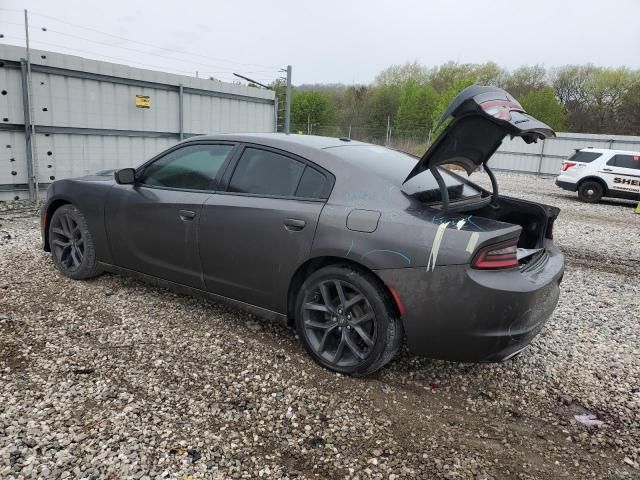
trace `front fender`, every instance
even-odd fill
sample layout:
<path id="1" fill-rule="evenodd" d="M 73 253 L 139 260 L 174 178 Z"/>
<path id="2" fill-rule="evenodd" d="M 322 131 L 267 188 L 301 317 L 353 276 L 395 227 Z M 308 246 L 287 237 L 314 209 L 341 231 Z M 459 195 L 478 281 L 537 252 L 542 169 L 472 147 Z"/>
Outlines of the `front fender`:
<path id="1" fill-rule="evenodd" d="M 101 262 L 112 263 L 111 253 L 107 240 L 104 211 L 106 195 L 113 184 L 103 181 L 94 181 L 82 179 L 66 179 L 53 182 L 48 188 L 46 199 L 41 209 L 41 224 L 42 246 L 45 251 L 50 251 L 48 240 L 48 233 L 51 219 L 56 209 L 66 204 L 71 204 L 78 208 L 85 218 L 93 241 L 97 260 Z"/>

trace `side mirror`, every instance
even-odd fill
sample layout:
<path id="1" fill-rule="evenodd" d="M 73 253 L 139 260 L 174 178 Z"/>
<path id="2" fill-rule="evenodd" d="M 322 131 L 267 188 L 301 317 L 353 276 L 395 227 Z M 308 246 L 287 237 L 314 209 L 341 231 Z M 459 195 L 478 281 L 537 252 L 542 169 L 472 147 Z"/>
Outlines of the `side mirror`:
<path id="1" fill-rule="evenodd" d="M 135 184 L 135 174 L 136 172 L 134 168 L 126 168 L 115 171 L 114 174 L 115 179 L 118 184 Z"/>

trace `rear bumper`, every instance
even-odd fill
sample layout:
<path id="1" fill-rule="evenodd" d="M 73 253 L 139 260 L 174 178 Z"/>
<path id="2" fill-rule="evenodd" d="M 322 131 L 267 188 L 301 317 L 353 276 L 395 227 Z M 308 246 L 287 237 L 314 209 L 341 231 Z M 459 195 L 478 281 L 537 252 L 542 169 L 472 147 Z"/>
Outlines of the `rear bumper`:
<path id="1" fill-rule="evenodd" d="M 564 180 L 561 180 L 558 176 L 555 181 L 555 184 L 561 188 L 571 191 L 575 192 L 577 189 L 577 184 L 573 182 Z"/>
<path id="2" fill-rule="evenodd" d="M 500 361 L 516 353 L 528 345 L 538 333 L 557 305 L 559 294 L 559 285 L 564 272 L 564 256 L 549 240 L 546 245 L 547 255 L 525 272 L 517 270 L 491 271 L 475 270 L 466 265 L 442 266 L 429 273 L 423 268 L 412 268 L 376 271 L 385 283 L 396 290 L 405 310 L 403 322 L 409 348 L 414 354 L 454 361 L 477 362 Z"/>

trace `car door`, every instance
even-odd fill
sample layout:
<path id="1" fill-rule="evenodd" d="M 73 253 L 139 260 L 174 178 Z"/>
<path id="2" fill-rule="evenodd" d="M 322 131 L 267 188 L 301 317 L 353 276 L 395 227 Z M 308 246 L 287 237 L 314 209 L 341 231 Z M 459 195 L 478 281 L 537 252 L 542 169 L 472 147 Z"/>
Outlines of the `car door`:
<path id="1" fill-rule="evenodd" d="M 198 224 L 204 202 L 214 191 L 217 179 L 235 146 L 231 143 L 201 143 L 195 142 L 177 146 L 139 168 L 136 173 L 136 183 L 132 185 L 115 185 L 109 193 L 106 205 L 105 218 L 112 257 L 117 266 L 195 288 L 204 289 L 197 245 Z"/>
<path id="2" fill-rule="evenodd" d="M 602 172 L 606 179 L 609 188 L 615 191 L 622 192 L 633 195 L 634 193 L 640 195 L 640 154 L 617 154 L 612 157 L 602 169 Z"/>
<path id="3" fill-rule="evenodd" d="M 296 269 L 308 258 L 320 213 L 333 185 L 333 178 L 330 173 L 303 159 L 278 150 L 246 145 L 226 176 L 227 189 L 210 197 L 204 203 L 199 231 L 200 256 L 205 284 L 208 291 L 281 313 L 286 312 L 286 301 L 289 282 Z"/>

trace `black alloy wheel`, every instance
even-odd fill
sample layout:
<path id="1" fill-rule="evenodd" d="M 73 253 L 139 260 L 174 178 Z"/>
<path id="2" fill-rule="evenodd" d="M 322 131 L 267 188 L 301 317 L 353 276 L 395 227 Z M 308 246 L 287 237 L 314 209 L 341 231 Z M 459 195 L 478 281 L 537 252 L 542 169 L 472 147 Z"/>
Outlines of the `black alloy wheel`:
<path id="1" fill-rule="evenodd" d="M 308 341 L 317 354 L 334 365 L 341 367 L 353 367 L 363 362 L 370 353 L 376 338 L 376 328 L 375 315 L 369 302 L 358 288 L 351 284 L 338 279 L 319 282 L 314 290 L 308 292 L 302 305 L 305 334 Z"/>
<path id="2" fill-rule="evenodd" d="M 93 241 L 85 219 L 81 212 L 73 205 L 68 204 L 62 206 L 55 211 L 51 219 L 48 231 L 49 235 L 49 244 L 55 265 L 64 275 L 74 279 L 85 279 L 93 277 L 100 273 L 97 263 Z"/>
<path id="3" fill-rule="evenodd" d="M 377 370 L 391 360 L 399 348 L 402 337 L 402 326 L 384 288 L 371 274 L 343 266 L 330 266 L 313 273 L 303 284 L 298 295 L 296 314 L 296 324 L 299 336 L 310 355 L 321 365 L 338 372 L 355 375 L 365 375 Z"/>
<path id="4" fill-rule="evenodd" d="M 85 240 L 82 234 L 78 221 L 72 217 L 71 213 L 64 213 L 57 216 L 51 226 L 52 238 L 51 248 L 53 254 L 61 265 L 69 272 L 77 271 L 81 267 L 84 256 L 85 248 Z"/>

